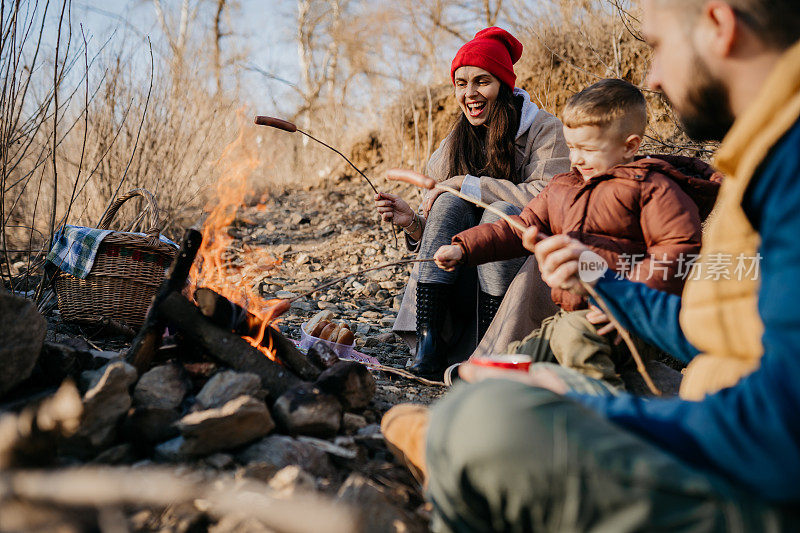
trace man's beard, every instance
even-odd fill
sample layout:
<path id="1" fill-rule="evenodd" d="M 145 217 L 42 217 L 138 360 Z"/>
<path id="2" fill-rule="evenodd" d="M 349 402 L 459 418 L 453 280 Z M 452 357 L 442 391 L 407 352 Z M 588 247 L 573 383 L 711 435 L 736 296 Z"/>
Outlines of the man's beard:
<path id="1" fill-rule="evenodd" d="M 688 136 L 697 141 L 721 141 L 725 136 L 735 121 L 731 108 L 729 95 L 724 85 L 718 78 L 714 77 L 702 59 L 695 54 L 692 60 L 694 84 L 688 90 L 683 107 L 674 106 L 680 120 Z"/>

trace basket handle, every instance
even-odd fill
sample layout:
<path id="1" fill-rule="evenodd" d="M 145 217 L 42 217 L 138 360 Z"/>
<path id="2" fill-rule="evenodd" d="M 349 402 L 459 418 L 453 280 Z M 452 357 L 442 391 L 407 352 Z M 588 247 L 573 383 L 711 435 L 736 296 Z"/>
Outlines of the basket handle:
<path id="1" fill-rule="evenodd" d="M 154 195 L 145 189 L 138 188 L 132 190 L 116 199 L 109 208 L 98 225 L 99 229 L 109 229 L 111 223 L 121 206 L 128 200 L 132 198 L 139 197 L 144 198 L 148 205 L 142 210 L 141 215 L 149 210 L 149 228 L 146 232 L 147 236 L 158 240 L 162 227 L 158 217 L 159 211 L 158 205 Z"/>

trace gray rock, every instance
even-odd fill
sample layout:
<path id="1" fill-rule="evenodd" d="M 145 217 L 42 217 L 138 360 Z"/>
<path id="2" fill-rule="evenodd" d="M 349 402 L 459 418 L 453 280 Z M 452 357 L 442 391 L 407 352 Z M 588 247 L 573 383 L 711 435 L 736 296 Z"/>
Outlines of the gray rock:
<path id="1" fill-rule="evenodd" d="M 136 407 L 129 414 L 125 421 L 125 433 L 130 440 L 140 443 L 149 444 L 165 441 L 178 435 L 178 430 L 173 425 L 180 417 L 180 412 L 176 409 L 167 409 L 156 407 Z"/>
<path id="2" fill-rule="evenodd" d="M 348 504 L 361 511 L 360 531 L 401 532 L 405 533 L 426 532 L 427 528 L 421 519 L 396 505 L 390 496 L 383 491 L 379 486 L 362 475 L 354 472 L 345 481 L 338 492 L 337 501 Z"/>
<path id="3" fill-rule="evenodd" d="M 296 493 L 311 492 L 316 489 L 315 479 L 307 472 L 297 465 L 291 465 L 283 468 L 276 473 L 269 481 L 268 485 L 281 496 L 288 497 L 295 495 Z"/>
<path id="4" fill-rule="evenodd" d="M 209 466 L 216 469 L 221 470 L 231 467 L 235 463 L 232 455 L 225 453 L 216 453 L 204 459 L 204 463 Z"/>
<path id="5" fill-rule="evenodd" d="M 162 443 L 155 447 L 155 459 L 159 461 L 172 462 L 177 462 L 185 458 L 184 457 L 181 452 L 185 439 L 182 437 L 178 437 Z"/>
<path id="6" fill-rule="evenodd" d="M 192 456 L 203 455 L 218 451 L 237 447 L 264 436 L 274 429 L 275 425 L 264 402 L 249 396 L 241 396 L 220 407 L 192 413 L 182 418 L 176 425 L 185 441 L 180 448 L 181 455 Z"/>
<path id="7" fill-rule="evenodd" d="M 275 294 L 275 298 L 287 299 L 295 297 L 297 294 L 293 292 L 285 290 L 278 290 Z"/>
<path id="8" fill-rule="evenodd" d="M 262 470 L 270 466 L 278 470 L 290 465 L 297 465 L 315 476 L 325 477 L 333 474 L 333 467 L 326 453 L 314 446 L 285 435 L 272 435 L 250 446 L 237 455 L 237 460 L 249 466 L 261 465 L 257 467 Z"/>
<path id="9" fill-rule="evenodd" d="M 380 285 L 376 282 L 375 281 L 371 281 L 366 284 L 364 291 L 364 293 L 370 296 L 372 296 L 376 295 L 379 290 L 381 289 Z"/>
<path id="10" fill-rule="evenodd" d="M 335 435 L 338 431 L 341 423 L 342 407 L 336 397 L 323 392 L 318 388 L 309 384 L 303 384 L 288 391 L 278 398 L 273 408 L 273 413 L 279 425 L 288 433 L 292 435 L 304 435 L 326 437 Z"/>
<path id="11" fill-rule="evenodd" d="M 376 336 L 377 340 L 381 343 L 391 343 L 396 342 L 397 338 L 395 333 L 391 331 L 380 334 Z"/>
<path id="12" fill-rule="evenodd" d="M 2 369 L 0 373 L 0 397 L 7 393 L 30 376 L 38 358 L 45 338 L 47 323 L 30 300 L 9 294 L 2 290 L 0 294 L 0 365 Z"/>
<path id="13" fill-rule="evenodd" d="M 367 426 L 367 422 L 364 416 L 352 413 L 344 413 L 342 421 L 344 429 L 349 432 L 355 432 Z"/>
<path id="14" fill-rule="evenodd" d="M 335 396 L 346 410 L 363 409 L 369 404 L 376 391 L 376 383 L 374 378 L 365 366 L 353 361 L 340 361 L 320 375 L 315 384 L 319 389 L 328 394 Z"/>
<path id="15" fill-rule="evenodd" d="M 290 308 L 306 312 L 310 312 L 315 310 L 315 306 L 309 302 L 301 300 L 297 300 L 292 302 Z"/>
<path id="16" fill-rule="evenodd" d="M 266 393 L 262 390 L 260 378 L 256 375 L 251 373 L 241 373 L 230 370 L 226 370 L 218 373 L 210 379 L 196 396 L 197 406 L 202 409 L 206 409 L 218 407 L 242 395 L 248 395 L 262 400 Z"/>
<path id="17" fill-rule="evenodd" d="M 131 405 L 130 387 L 136 380 L 138 371 L 132 366 L 123 362 L 114 362 L 91 374 L 89 382 L 89 387 L 83 398 L 83 415 L 76 436 L 87 440 L 91 447 L 100 447 L 106 445 L 114 438 L 118 421 L 126 414 Z"/>
<path id="18" fill-rule="evenodd" d="M 236 479 L 251 479 L 267 483 L 278 470 L 274 465 L 262 462 L 256 462 L 237 469 L 235 475 Z"/>
<path id="19" fill-rule="evenodd" d="M 184 397 L 188 391 L 189 385 L 185 377 L 182 367 L 175 365 L 170 364 L 155 367 L 141 376 L 135 388 L 133 397 L 135 405 L 147 408 L 174 409 L 179 407 Z"/>

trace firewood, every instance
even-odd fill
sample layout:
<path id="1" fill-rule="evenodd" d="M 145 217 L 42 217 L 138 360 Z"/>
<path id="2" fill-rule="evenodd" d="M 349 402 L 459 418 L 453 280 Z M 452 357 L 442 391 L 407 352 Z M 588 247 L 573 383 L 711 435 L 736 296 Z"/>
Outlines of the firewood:
<path id="1" fill-rule="evenodd" d="M 346 410 L 355 410 L 362 409 L 368 406 L 376 391 L 376 383 L 374 378 L 366 367 L 354 361 L 340 361 L 322 373 L 315 384 L 321 390 L 336 397 Z"/>
<path id="2" fill-rule="evenodd" d="M 263 322 L 256 316 L 212 290 L 207 288 L 199 288 L 194 292 L 194 297 L 202 314 L 219 326 L 230 330 L 241 335 L 257 339 L 263 326 Z M 301 378 L 311 382 L 319 376 L 320 370 L 312 364 L 304 354 L 298 350 L 292 341 L 288 339 L 274 327 L 270 325 L 266 330 L 260 345 L 269 346 L 271 337 L 273 350 L 277 359 Z"/>
<path id="3" fill-rule="evenodd" d="M 193 262 L 202 242 L 202 234 L 196 230 L 190 229 L 185 232 L 178 252 L 168 270 L 167 275 L 156 293 L 143 325 L 133 341 L 127 356 L 127 361 L 135 367 L 140 374 L 149 369 L 162 338 L 165 325 L 159 318 L 157 311 L 161 303 L 174 292 L 182 290 L 186 282 Z"/>
<path id="4" fill-rule="evenodd" d="M 217 326 L 205 317 L 196 306 L 191 303 L 181 293 L 173 292 L 158 307 L 158 316 L 163 320 L 194 341 L 213 358 L 237 370 L 254 373 L 259 376 L 264 386 L 274 399 L 287 391 L 303 382 L 288 369 L 274 362 L 235 333 Z"/>

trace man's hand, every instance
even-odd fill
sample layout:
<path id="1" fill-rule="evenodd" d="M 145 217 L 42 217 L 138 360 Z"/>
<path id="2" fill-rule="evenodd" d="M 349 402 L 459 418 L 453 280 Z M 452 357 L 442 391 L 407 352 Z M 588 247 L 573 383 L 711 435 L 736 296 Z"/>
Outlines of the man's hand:
<path id="1" fill-rule="evenodd" d="M 535 387 L 543 388 L 562 395 L 567 393 L 569 389 L 564 381 L 554 372 L 547 368 L 543 368 L 537 369 L 535 363 L 532 367 L 533 371 L 531 373 L 514 370 L 492 368 L 476 365 L 466 362 L 458 367 L 459 377 L 465 381 L 471 383 L 475 383 L 487 379 L 503 379 L 520 382 Z"/>
<path id="2" fill-rule="evenodd" d="M 453 271 L 458 264 L 462 262 L 464 258 L 464 254 L 461 246 L 455 245 L 445 245 L 438 249 L 433 258 L 437 266 L 441 269 L 449 272 Z"/>
<path id="3" fill-rule="evenodd" d="M 423 200 L 423 216 L 427 217 L 435 201 L 442 193 L 447 192 L 440 189 L 431 189 L 426 194 Z M 464 180 L 465 176 L 456 176 L 441 182 L 441 185 L 445 185 L 460 191 L 462 185 Z"/>
<path id="4" fill-rule="evenodd" d="M 587 293 L 580 283 L 579 272 L 579 259 L 582 253 L 591 250 L 582 243 L 565 235 L 554 235 L 535 243 L 535 228 L 529 228 L 523 235 L 523 244 L 527 249 L 532 244 L 533 248 L 542 276 L 543 281 L 553 288 L 560 288 L 584 297 Z"/>

